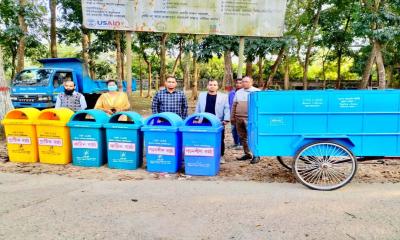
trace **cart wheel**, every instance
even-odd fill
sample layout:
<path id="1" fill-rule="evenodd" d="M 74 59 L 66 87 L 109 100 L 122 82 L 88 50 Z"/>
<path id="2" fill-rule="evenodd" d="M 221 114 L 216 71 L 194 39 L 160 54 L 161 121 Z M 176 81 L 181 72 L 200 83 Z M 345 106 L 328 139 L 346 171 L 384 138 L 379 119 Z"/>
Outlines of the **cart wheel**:
<path id="1" fill-rule="evenodd" d="M 292 169 L 293 161 L 293 157 L 289 157 L 277 156 L 277 159 L 281 165 L 285 167 L 287 169 L 291 171 Z"/>
<path id="2" fill-rule="evenodd" d="M 295 157 L 292 168 L 295 176 L 302 184 L 312 189 L 327 191 L 337 189 L 347 184 L 354 177 L 357 167 L 357 162 L 352 152 L 342 145 L 334 142 L 315 142 L 305 146 L 299 150 Z"/>

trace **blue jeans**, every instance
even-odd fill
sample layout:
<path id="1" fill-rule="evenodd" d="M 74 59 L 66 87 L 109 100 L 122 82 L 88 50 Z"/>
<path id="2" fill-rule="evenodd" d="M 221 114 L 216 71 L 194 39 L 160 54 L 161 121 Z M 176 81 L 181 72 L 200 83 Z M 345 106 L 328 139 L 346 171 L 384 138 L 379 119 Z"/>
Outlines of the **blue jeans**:
<path id="1" fill-rule="evenodd" d="M 234 145 L 241 145 L 240 143 L 240 139 L 235 125 L 231 125 L 232 135 L 234 141 Z"/>

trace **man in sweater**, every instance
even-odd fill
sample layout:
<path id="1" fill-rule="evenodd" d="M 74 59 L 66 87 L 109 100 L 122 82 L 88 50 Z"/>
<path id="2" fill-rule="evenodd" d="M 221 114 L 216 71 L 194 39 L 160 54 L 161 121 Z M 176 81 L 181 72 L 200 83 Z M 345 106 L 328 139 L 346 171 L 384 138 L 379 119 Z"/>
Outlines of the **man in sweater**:
<path id="1" fill-rule="evenodd" d="M 75 83 L 71 80 L 66 80 L 63 84 L 64 88 L 64 92 L 59 94 L 56 101 L 55 108 L 65 107 L 70 109 L 74 111 L 83 110 L 87 108 L 87 104 L 84 96 L 80 93 L 75 91 Z"/>
<path id="2" fill-rule="evenodd" d="M 226 94 L 218 92 L 218 82 L 215 80 L 209 80 L 207 86 L 208 92 L 204 92 L 200 93 L 196 107 L 195 112 L 198 113 L 205 112 L 210 113 L 218 117 L 223 124 L 224 128 L 222 132 L 221 147 L 221 156 L 220 163 L 225 163 L 224 157 L 225 147 L 224 141 L 225 131 L 225 126 L 230 120 L 230 112 L 228 100 L 228 96 Z"/>
<path id="3" fill-rule="evenodd" d="M 235 124 L 240 137 L 240 141 L 243 146 L 244 155 L 236 159 L 242 161 L 250 160 L 251 159 L 250 163 L 253 164 L 258 163 L 261 159 L 258 157 L 253 157 L 252 153 L 251 153 L 248 145 L 247 136 L 248 112 L 248 97 L 251 92 L 260 91 L 258 88 L 253 87 L 253 79 L 247 76 L 242 79 L 242 88 L 236 92 L 233 102 L 233 105 L 231 117 L 231 123 Z"/>

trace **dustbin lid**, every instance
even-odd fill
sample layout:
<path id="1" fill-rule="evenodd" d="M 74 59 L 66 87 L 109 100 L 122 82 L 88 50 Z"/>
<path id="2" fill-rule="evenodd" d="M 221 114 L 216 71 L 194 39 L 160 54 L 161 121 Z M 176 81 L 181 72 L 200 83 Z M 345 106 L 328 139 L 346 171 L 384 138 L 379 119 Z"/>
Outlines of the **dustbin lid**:
<path id="1" fill-rule="evenodd" d="M 152 115 L 146 119 L 143 128 L 142 126 L 142 131 L 174 131 L 176 132 L 180 126 L 182 126 L 183 122 L 182 118 L 178 115 L 174 113 L 168 112 L 163 112 L 165 113 L 160 113 Z"/>
<path id="2" fill-rule="evenodd" d="M 123 112 L 118 112 L 114 114 L 110 117 L 108 122 L 103 125 L 105 128 L 122 129 L 140 129 L 143 124 L 143 119 L 141 115 L 135 112 L 131 111 L 127 111 Z M 127 118 L 126 121 L 120 119 L 123 117 Z"/>
<path id="3" fill-rule="evenodd" d="M 183 124 L 184 125 L 178 129 L 183 132 L 218 132 L 222 130 L 222 124 L 220 119 L 214 115 L 209 113 L 195 113 L 186 118 L 186 119 Z"/>
<path id="4" fill-rule="evenodd" d="M 77 112 L 72 116 L 70 121 L 68 122 L 67 126 L 71 127 L 86 128 L 102 128 L 104 123 L 108 123 L 109 117 L 104 111 L 95 109 L 90 109 L 92 110 L 82 110 Z"/>
<path id="5" fill-rule="evenodd" d="M 57 108 L 55 109 L 46 109 L 41 111 L 36 121 L 36 125 L 57 126 L 66 126 L 74 112 L 68 108 Z"/>
<path id="6" fill-rule="evenodd" d="M 30 125 L 34 124 L 36 120 L 40 113 L 39 109 L 33 108 L 22 108 L 18 109 L 15 109 L 10 111 L 5 115 L 4 119 L 0 122 L 5 125 L 9 124 L 26 125 Z"/>

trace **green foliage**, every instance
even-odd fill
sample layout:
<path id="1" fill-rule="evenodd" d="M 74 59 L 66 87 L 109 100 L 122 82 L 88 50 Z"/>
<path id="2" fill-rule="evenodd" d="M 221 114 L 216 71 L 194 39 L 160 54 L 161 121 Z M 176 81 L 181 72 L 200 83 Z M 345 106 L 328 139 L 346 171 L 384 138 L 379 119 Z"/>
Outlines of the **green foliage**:
<path id="1" fill-rule="evenodd" d="M 19 41 L 23 35 L 23 33 L 19 26 L 18 17 L 18 13 L 22 13 L 24 15 L 28 28 L 28 32 L 26 38 L 26 49 L 25 56 L 31 60 L 34 61 L 39 58 L 46 57 L 49 55 L 46 47 L 41 40 L 47 36 L 48 29 L 46 25 L 43 21 L 44 16 L 46 13 L 46 8 L 35 1 L 27 1 L 27 4 L 23 7 L 19 6 L 17 1 L 13 0 L 2 0 L 0 3 L 0 44 L 4 50 L 4 65 L 7 77 L 11 77 L 14 73 L 18 46 Z"/>
<path id="2" fill-rule="evenodd" d="M 61 14 L 58 18 L 59 23 L 60 27 L 58 27 L 57 32 L 57 37 L 59 40 L 59 42 L 62 42 L 68 45 L 73 44 L 80 44 L 82 39 L 82 21 L 83 19 L 82 14 L 82 10 L 81 1 L 71 0 L 58 0 L 59 7 Z"/>
<path id="3" fill-rule="evenodd" d="M 159 45 L 161 38 L 161 34 L 148 33 L 144 32 L 140 32 L 136 34 L 136 41 L 134 41 L 132 48 L 133 52 L 137 52 L 136 53 L 141 55 L 141 56 L 144 61 L 148 61 L 152 66 L 152 70 L 153 74 L 155 74 L 159 73 L 160 69 L 160 57 L 159 59 L 160 45 Z"/>
<path id="4" fill-rule="evenodd" d="M 206 62 L 213 58 L 215 55 L 219 58 L 222 57 L 225 51 L 230 51 L 235 53 L 236 54 L 238 53 L 239 43 L 239 38 L 234 36 L 220 36 L 210 35 L 205 37 L 196 50 L 198 53 L 198 59 L 202 62 Z"/>
<path id="5" fill-rule="evenodd" d="M 113 70 L 110 64 L 104 61 L 99 61 L 101 62 L 96 62 L 94 66 L 94 70 L 96 73 L 96 78 L 99 79 L 107 79 L 110 74 Z"/>
<path id="6" fill-rule="evenodd" d="M 247 60 L 253 61 L 259 56 L 264 56 L 268 54 L 274 54 L 278 53 L 281 47 L 286 45 L 287 39 L 283 38 L 282 39 L 274 38 L 248 38 L 250 39 L 246 39 L 245 46 L 245 55 Z"/>
<path id="7" fill-rule="evenodd" d="M 201 78 L 210 79 L 214 79 L 220 81 L 223 79 L 224 75 L 224 62 L 222 58 L 219 58 L 215 56 L 213 58 L 209 59 L 210 60 L 206 63 L 202 63 L 200 66 L 200 74 Z"/>

